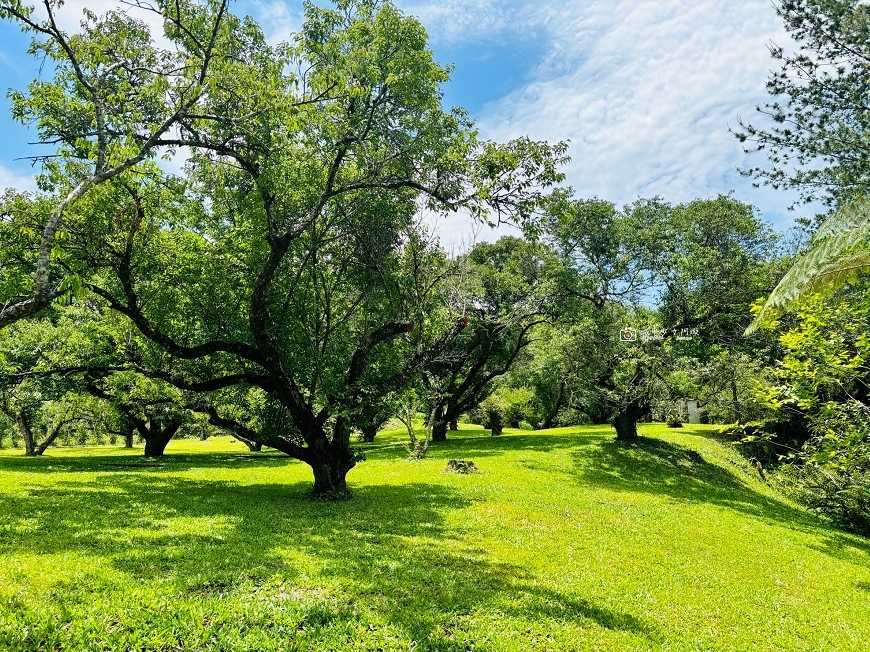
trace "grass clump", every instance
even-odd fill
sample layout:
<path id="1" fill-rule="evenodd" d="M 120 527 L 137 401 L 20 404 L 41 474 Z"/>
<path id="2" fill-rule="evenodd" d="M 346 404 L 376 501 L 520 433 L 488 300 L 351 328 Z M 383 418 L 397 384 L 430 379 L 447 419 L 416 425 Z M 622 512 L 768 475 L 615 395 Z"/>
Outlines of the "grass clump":
<path id="1" fill-rule="evenodd" d="M 469 460 L 449 459 L 443 472 L 447 472 L 463 474 L 470 474 L 478 471 L 478 468 L 474 462 Z"/>

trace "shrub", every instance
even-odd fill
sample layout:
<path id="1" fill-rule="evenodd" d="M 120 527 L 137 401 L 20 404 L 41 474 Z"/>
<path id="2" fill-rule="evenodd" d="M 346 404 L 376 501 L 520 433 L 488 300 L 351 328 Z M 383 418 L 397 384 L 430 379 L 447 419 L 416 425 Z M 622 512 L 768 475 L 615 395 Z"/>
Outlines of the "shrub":
<path id="1" fill-rule="evenodd" d="M 745 457 L 759 462 L 765 467 L 769 468 L 778 466 L 800 450 L 803 444 L 810 438 L 809 425 L 806 419 L 800 415 L 794 415 L 787 419 L 745 423 L 726 426 L 720 431 L 726 439 L 734 443 Z"/>
<path id="2" fill-rule="evenodd" d="M 479 405 L 479 414 L 483 417 L 484 427 L 491 429 L 493 435 L 501 434 L 503 426 L 507 423 L 510 427 L 519 428 L 521 421 L 527 421 L 531 414 L 531 405 L 533 397 L 533 391 L 527 388 L 516 388 L 500 387 Z"/>
<path id="3" fill-rule="evenodd" d="M 782 467 L 776 475 L 777 484 L 789 495 L 817 512 L 846 527 L 866 536 L 870 536 L 870 473 L 865 469 L 837 469 L 825 466 L 788 464 Z"/>
<path id="4" fill-rule="evenodd" d="M 774 471 L 773 480 L 789 495 L 818 513 L 842 525 L 866 535 L 870 534 L 870 416 L 859 401 L 839 403 L 830 401 L 811 417 L 796 415 L 784 420 L 748 423 L 726 427 L 722 432 L 737 445 L 745 456 Z"/>

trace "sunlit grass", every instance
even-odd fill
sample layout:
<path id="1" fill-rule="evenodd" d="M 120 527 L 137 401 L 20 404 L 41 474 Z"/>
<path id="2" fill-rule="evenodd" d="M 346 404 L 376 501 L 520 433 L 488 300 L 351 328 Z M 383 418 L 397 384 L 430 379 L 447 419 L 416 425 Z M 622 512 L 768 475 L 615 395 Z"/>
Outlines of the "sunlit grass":
<path id="1" fill-rule="evenodd" d="M 171 441 L 165 458 L 154 461 L 122 448 L 52 449 L 43 459 L 28 459 L 15 452 L 0 452 L 0 648 L 12 650 L 379 650 L 863 650 L 870 640 L 870 542 L 830 527 L 774 494 L 735 453 L 712 437 L 713 429 L 641 426 L 644 444 L 630 448 L 613 442 L 610 428 L 590 427 L 531 432 L 509 430 L 500 439 L 465 425 L 420 462 L 408 462 L 404 429 L 392 426 L 366 447 L 368 458 L 348 475 L 354 499 L 333 504 L 310 501 L 311 473 L 306 465 L 269 452 L 253 455 L 229 438 Z M 448 458 L 474 459 L 481 472 L 469 476 L 441 473 Z"/>

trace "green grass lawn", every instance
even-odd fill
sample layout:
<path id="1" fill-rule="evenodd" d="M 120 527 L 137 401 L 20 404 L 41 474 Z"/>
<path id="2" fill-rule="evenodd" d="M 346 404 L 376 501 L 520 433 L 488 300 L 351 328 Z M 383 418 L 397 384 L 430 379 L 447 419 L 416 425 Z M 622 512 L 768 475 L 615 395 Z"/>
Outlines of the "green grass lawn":
<path id="1" fill-rule="evenodd" d="M 271 453 L 253 455 L 230 438 L 171 442 L 165 458 L 154 461 L 120 448 L 51 449 L 43 459 L 27 459 L 17 452 L 0 452 L 0 650 L 763 650 L 870 651 L 870 541 L 841 532 L 777 496 L 708 426 L 677 430 L 642 425 L 642 446 L 616 445 L 610 428 L 583 427 L 536 432 L 510 431 L 498 439 L 468 425 L 420 462 L 407 462 L 401 430 L 383 432 L 348 478 L 355 496 L 345 503 L 317 503 L 308 499 L 313 479 L 308 466 Z M 474 459 L 481 472 L 468 476 L 441 473 L 448 458 Z"/>

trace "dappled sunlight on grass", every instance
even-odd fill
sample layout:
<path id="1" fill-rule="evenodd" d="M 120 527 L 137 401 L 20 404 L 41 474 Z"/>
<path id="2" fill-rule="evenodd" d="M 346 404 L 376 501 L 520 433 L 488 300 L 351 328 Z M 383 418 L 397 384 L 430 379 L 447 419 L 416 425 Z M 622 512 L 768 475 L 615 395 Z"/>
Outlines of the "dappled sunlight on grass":
<path id="1" fill-rule="evenodd" d="M 348 475 L 354 499 L 333 504 L 311 501 L 309 467 L 268 451 L 254 454 L 229 439 L 173 442 L 163 459 L 145 462 L 140 452 L 117 449 L 52 449 L 45 459 L 29 459 L 7 451 L 0 454 L 0 649 L 31 649 L 39 642 L 68 649 L 310 649 L 527 650 L 858 649 L 870 636 L 868 547 L 866 541 L 834 529 L 776 495 L 739 457 L 700 428 L 671 431 L 655 424 L 640 427 L 645 439 L 633 447 L 615 443 L 607 427 L 566 428 L 542 432 L 510 431 L 499 437 L 463 424 L 422 461 L 407 462 L 406 433 L 390 429 L 365 448 L 369 457 Z M 481 472 L 466 476 L 441 472 L 450 457 L 475 460 Z"/>

